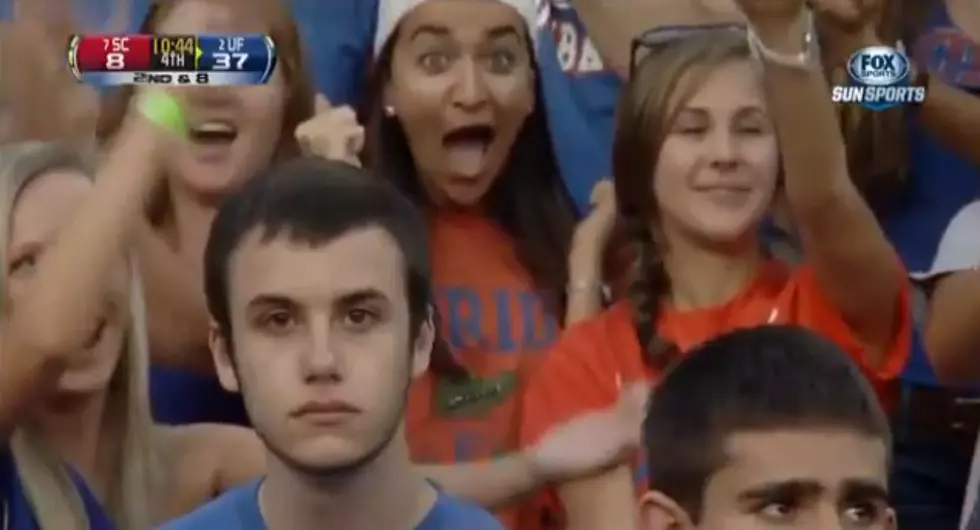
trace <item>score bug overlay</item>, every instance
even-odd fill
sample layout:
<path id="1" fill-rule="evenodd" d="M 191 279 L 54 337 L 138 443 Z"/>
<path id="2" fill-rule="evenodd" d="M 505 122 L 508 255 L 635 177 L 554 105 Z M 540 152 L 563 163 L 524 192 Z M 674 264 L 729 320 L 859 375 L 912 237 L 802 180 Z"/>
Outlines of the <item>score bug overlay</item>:
<path id="1" fill-rule="evenodd" d="M 237 35 L 74 35 L 69 42 L 68 65 L 76 79 L 101 86 L 142 85 L 191 86 L 199 85 L 236 86 L 266 83 L 271 78 L 277 62 L 275 44 L 268 36 L 255 34 Z"/>
<path id="2" fill-rule="evenodd" d="M 832 101 L 836 103 L 856 103 L 870 110 L 883 110 L 901 105 L 922 103 L 926 97 L 926 88 L 922 86 L 913 86 L 911 82 L 913 77 L 911 62 L 901 49 L 884 46 L 876 46 L 860 49 L 850 57 L 847 64 L 847 71 L 850 81 L 849 85 L 837 85 L 832 88 Z"/>

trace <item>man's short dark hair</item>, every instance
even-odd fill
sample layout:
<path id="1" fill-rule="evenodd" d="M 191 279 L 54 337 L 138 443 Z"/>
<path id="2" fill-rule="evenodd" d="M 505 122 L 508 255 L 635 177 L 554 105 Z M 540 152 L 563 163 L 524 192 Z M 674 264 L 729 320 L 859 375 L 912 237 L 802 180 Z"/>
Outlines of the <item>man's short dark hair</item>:
<path id="1" fill-rule="evenodd" d="M 428 315 L 431 300 L 429 251 L 426 223 L 413 203 L 384 181 L 376 178 L 367 171 L 341 162 L 305 157 L 273 165 L 256 176 L 224 200 L 211 227 L 205 251 L 205 290 L 208 308 L 225 337 L 230 338 L 231 324 L 229 305 L 229 263 L 232 255 L 247 235 L 257 230 L 264 243 L 280 237 L 315 246 L 323 245 L 353 230 L 370 227 L 380 227 L 393 238 L 404 257 L 407 293 L 413 336 Z"/>
<path id="2" fill-rule="evenodd" d="M 668 372 L 653 394 L 644 425 L 650 487 L 669 496 L 697 520 L 702 512 L 703 493 L 712 475 L 726 464 L 725 444 L 731 434 L 785 429 L 843 428 L 880 439 L 890 448 L 889 423 L 875 392 L 854 361 L 834 343 L 803 328 L 792 326 L 763 326 L 732 332 L 707 342 L 692 351 Z"/>

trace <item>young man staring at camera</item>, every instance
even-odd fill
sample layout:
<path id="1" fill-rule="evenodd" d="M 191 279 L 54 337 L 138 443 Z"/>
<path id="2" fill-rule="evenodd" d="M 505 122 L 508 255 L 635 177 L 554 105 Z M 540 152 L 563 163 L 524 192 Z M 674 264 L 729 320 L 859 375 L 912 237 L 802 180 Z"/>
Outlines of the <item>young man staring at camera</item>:
<path id="1" fill-rule="evenodd" d="M 875 394 L 855 363 L 833 343 L 800 327 L 768 326 L 732 332 L 695 349 L 669 372 L 653 396 L 645 423 L 650 492 L 640 499 L 641 530 L 763 530 L 767 529 L 848 530 L 894 530 L 896 521 L 887 497 L 890 437 L 888 423 Z"/>
<path id="2" fill-rule="evenodd" d="M 413 378 L 428 368 L 435 332 L 430 313 L 430 271 L 425 223 L 410 201 L 364 171 L 338 162 L 299 158 L 258 175 L 224 203 L 213 224 L 205 253 L 205 290 L 213 321 L 210 342 L 221 385 L 243 395 L 249 417 L 267 449 L 268 469 L 265 478 L 229 492 L 195 512 L 164 527 L 168 530 L 299 530 L 331 528 L 347 530 L 413 529 L 420 530 L 500 530 L 498 522 L 484 511 L 451 498 L 436 490 L 411 464 L 404 434 L 403 415 L 407 390 Z"/>

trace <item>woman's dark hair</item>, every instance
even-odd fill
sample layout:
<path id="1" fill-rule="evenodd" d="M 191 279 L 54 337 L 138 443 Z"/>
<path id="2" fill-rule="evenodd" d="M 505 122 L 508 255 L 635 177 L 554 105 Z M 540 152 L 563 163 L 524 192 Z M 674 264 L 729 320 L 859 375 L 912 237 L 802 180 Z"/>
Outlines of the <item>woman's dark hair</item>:
<path id="1" fill-rule="evenodd" d="M 487 215 L 513 239 L 519 258 L 528 271 L 547 308 L 560 321 L 564 318 L 565 290 L 568 280 L 567 260 L 575 219 L 574 208 L 561 179 L 553 151 L 550 132 L 542 102 L 539 75 L 535 75 L 535 97 L 538 103 L 518 134 L 510 153 L 510 158 L 489 192 Z M 379 53 L 371 71 L 360 122 L 366 125 L 365 160 L 378 174 L 392 181 L 401 190 L 423 207 L 430 203 L 419 180 L 404 130 L 396 118 L 385 114 L 382 94 L 390 79 L 393 48 L 398 36 L 397 29 Z M 528 38 L 530 57 L 535 56 Z"/>
<path id="2" fill-rule="evenodd" d="M 664 368 L 679 355 L 676 345 L 660 336 L 657 331 L 661 300 L 669 294 L 670 282 L 662 260 L 664 241 L 655 224 L 660 216 L 652 185 L 652 177 L 657 166 L 660 149 L 679 111 L 713 68 L 728 61 L 750 58 L 747 40 L 737 32 L 713 31 L 667 44 L 643 57 L 620 96 L 612 156 L 612 162 L 618 210 L 623 223 L 624 239 L 630 246 L 631 265 L 627 274 L 626 296 L 631 305 L 636 333 L 646 361 L 657 368 Z"/>

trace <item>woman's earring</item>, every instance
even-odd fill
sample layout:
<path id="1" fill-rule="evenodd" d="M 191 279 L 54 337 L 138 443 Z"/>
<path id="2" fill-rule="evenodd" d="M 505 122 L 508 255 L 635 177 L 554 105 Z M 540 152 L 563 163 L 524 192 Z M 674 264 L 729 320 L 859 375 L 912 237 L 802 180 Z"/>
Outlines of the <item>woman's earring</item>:
<path id="1" fill-rule="evenodd" d="M 384 115 L 390 118 L 395 116 L 395 109 L 394 107 L 390 105 L 386 105 L 384 108 Z"/>

